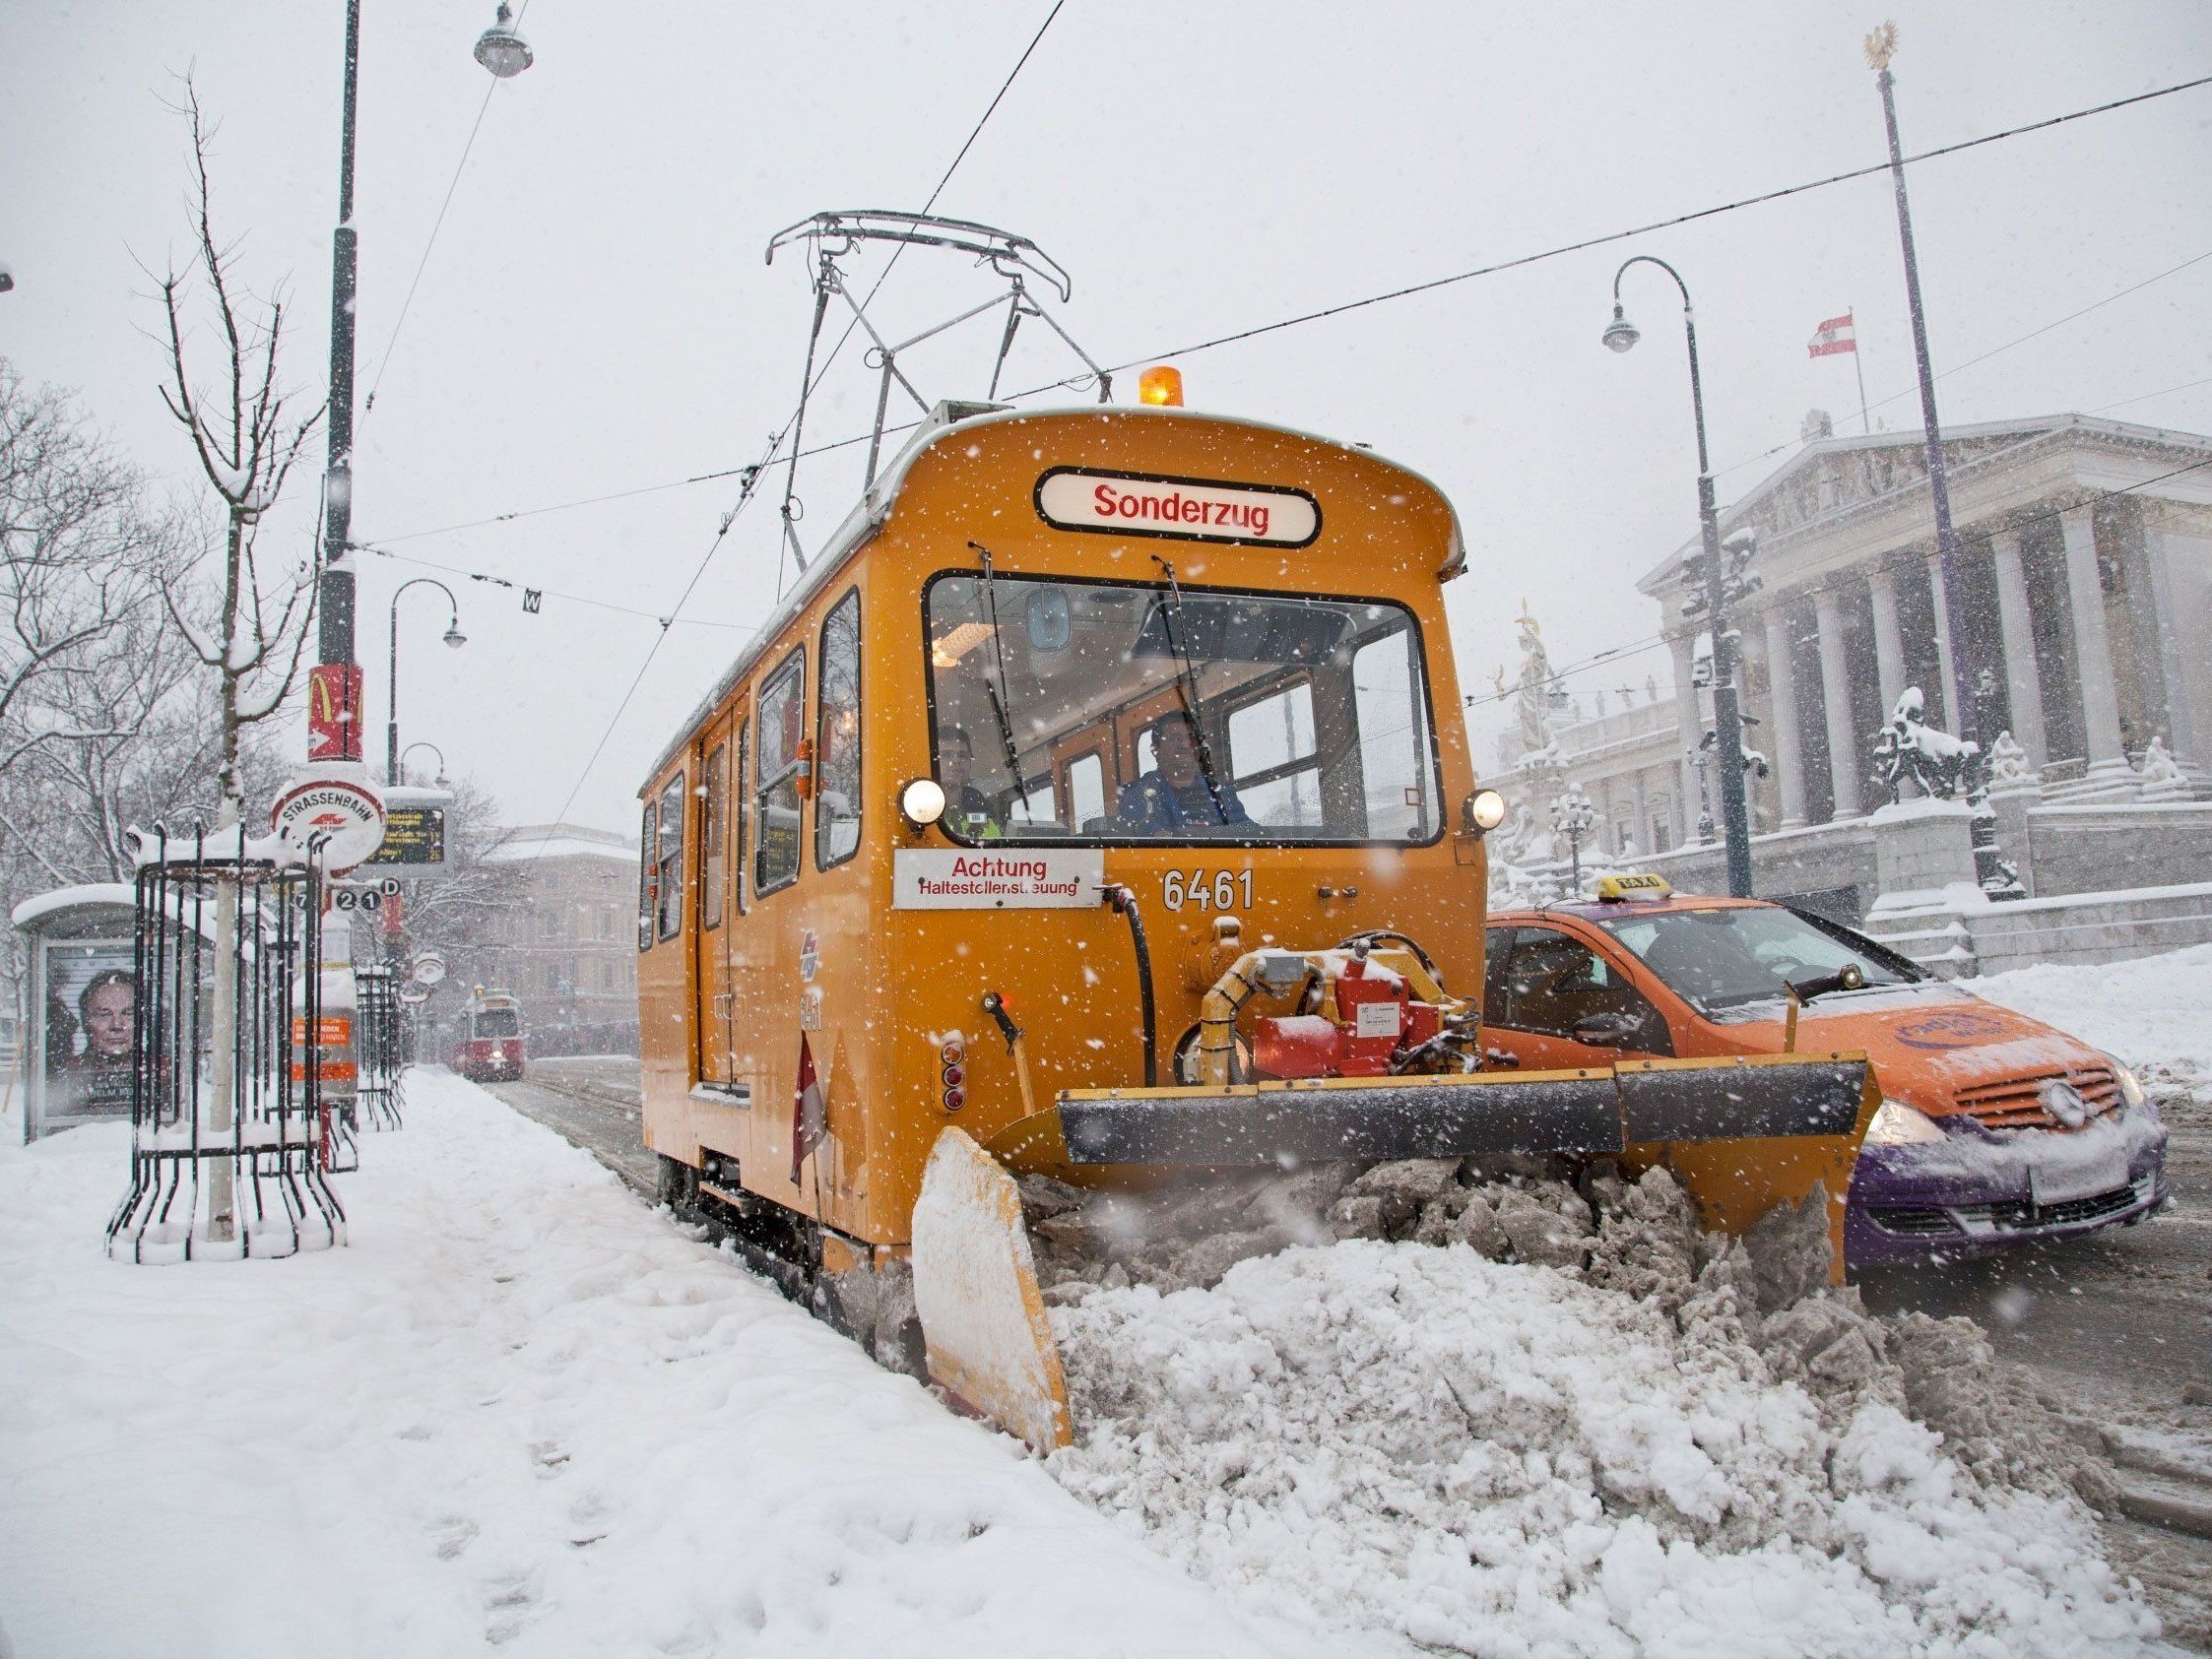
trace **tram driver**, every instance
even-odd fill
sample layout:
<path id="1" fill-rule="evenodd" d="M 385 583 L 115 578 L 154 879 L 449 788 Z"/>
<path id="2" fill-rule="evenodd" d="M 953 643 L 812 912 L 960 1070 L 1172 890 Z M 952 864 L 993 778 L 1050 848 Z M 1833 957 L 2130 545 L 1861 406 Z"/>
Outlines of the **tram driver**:
<path id="1" fill-rule="evenodd" d="M 995 838 L 1003 832 L 986 795 L 973 783 L 973 744 L 966 731 L 951 726 L 941 734 L 939 760 L 940 781 L 945 793 L 947 816 L 971 839 Z"/>
<path id="2" fill-rule="evenodd" d="M 1150 728 L 1155 767 L 1122 788 L 1117 800 L 1116 829 L 1132 835 L 1162 835 L 1190 826 L 1249 825 L 1252 820 L 1232 786 L 1204 767 L 1191 716 L 1179 708 L 1155 721 Z"/>

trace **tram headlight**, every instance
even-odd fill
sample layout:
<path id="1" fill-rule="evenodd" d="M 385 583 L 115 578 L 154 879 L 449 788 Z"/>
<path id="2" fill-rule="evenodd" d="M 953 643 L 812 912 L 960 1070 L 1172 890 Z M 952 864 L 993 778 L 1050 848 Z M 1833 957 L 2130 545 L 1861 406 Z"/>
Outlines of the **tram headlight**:
<path id="1" fill-rule="evenodd" d="M 924 829 L 941 819 L 947 805 L 947 798 L 942 785 L 932 777 L 918 777 L 908 782 L 900 791 L 899 805 L 901 813 L 915 829 Z"/>
<path id="2" fill-rule="evenodd" d="M 1482 789 L 1470 794 L 1464 804 L 1464 827 L 1477 834 L 1484 834 L 1498 827 L 1506 816 L 1507 808 L 1504 797 L 1496 790 Z"/>

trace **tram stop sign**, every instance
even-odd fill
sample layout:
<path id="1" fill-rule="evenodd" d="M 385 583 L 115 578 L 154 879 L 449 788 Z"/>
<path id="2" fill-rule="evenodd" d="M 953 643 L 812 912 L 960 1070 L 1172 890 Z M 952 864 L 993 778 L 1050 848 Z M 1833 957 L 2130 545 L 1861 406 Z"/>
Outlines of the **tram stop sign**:
<path id="1" fill-rule="evenodd" d="M 411 967 L 410 978 L 415 984 L 424 987 L 434 987 L 445 979 L 448 971 L 445 959 L 434 953 L 425 952 L 415 959 Z"/>
<path id="2" fill-rule="evenodd" d="M 288 844 L 304 852 L 313 836 L 324 835 L 325 870 L 334 874 L 353 868 L 376 852 L 384 837 L 385 821 L 381 798 L 364 784 L 342 778 L 298 777 L 278 798 L 271 812 L 271 829 Z"/>

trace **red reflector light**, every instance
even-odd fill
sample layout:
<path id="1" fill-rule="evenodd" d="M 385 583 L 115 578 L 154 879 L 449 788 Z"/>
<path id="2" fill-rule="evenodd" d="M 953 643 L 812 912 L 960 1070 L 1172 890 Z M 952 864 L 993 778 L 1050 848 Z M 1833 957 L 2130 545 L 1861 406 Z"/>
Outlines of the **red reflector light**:
<path id="1" fill-rule="evenodd" d="M 964 1090 L 957 1087 L 949 1087 L 943 1092 L 943 1103 L 945 1110 L 949 1112 L 956 1112 L 966 1104 Z"/>

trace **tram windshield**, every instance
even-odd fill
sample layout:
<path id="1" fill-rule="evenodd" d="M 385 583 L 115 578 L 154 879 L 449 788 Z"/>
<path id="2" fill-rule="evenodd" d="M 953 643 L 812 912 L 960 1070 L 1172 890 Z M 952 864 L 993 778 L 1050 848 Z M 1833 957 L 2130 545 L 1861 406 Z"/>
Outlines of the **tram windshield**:
<path id="1" fill-rule="evenodd" d="M 925 600 L 939 778 L 946 791 L 945 828 L 964 842 L 1073 838 L 1110 841 L 1430 842 L 1441 830 L 1431 723 L 1418 628 L 1404 607 L 1387 603 L 961 572 L 938 576 Z"/>
<path id="2" fill-rule="evenodd" d="M 474 1017 L 474 1036 L 479 1039 L 510 1038 L 519 1035 L 519 1015 L 513 1008 L 481 1010 Z"/>

